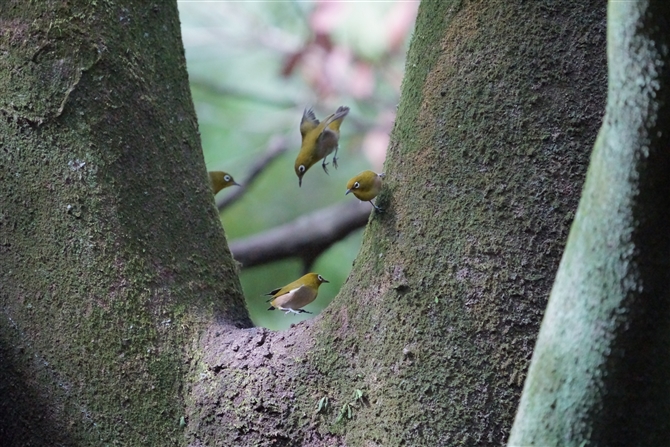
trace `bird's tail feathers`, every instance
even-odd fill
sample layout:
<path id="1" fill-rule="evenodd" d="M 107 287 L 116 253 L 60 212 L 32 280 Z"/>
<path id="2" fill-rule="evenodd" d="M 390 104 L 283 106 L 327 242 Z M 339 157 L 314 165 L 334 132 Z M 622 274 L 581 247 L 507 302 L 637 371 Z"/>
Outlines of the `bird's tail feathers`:
<path id="1" fill-rule="evenodd" d="M 324 127 L 326 127 L 330 129 L 338 132 L 341 124 L 344 118 L 349 112 L 351 108 L 344 106 L 340 106 L 335 113 L 331 115 L 324 120 L 326 123 Z"/>

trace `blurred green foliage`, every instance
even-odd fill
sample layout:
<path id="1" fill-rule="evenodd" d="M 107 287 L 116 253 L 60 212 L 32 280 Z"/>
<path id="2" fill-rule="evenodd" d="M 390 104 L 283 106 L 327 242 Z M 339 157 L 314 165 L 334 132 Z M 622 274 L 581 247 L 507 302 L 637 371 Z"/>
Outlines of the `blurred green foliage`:
<path id="1" fill-rule="evenodd" d="M 242 182 L 253 162 L 263 155 L 272 136 L 281 135 L 288 139 L 291 149 L 269 165 L 243 197 L 222 212 L 221 219 L 229 241 L 261 232 L 342 200 L 354 200 L 344 195 L 347 180 L 364 169 L 380 170 L 398 98 L 409 31 L 412 26 L 417 6 L 399 2 L 328 3 L 324 2 L 184 2 L 179 6 L 190 81 L 208 170 L 225 170 Z M 294 159 L 300 147 L 299 124 L 304 107 L 313 107 L 319 119 L 333 112 L 340 105 L 351 106 L 351 112 L 342 125 L 338 170 L 330 168 L 327 176 L 317 164 L 308 171 L 300 189 L 293 168 Z M 258 325 L 279 330 L 314 315 L 285 315 L 280 311 L 269 312 L 264 293 L 289 283 L 303 274 L 302 262 L 297 258 L 241 271 L 241 279 L 252 319 Z M 361 230 L 335 245 L 319 258 L 312 268 L 331 282 L 322 286 L 318 298 L 305 309 L 317 315 L 332 300 L 347 277 L 360 245 Z M 218 194 L 230 194 L 230 188 Z"/>

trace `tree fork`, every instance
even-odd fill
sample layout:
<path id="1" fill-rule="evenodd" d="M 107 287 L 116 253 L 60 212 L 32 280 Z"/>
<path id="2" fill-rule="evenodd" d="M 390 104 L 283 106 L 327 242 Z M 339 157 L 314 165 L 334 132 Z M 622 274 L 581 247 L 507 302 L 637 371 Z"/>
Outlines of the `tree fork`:
<path id="1" fill-rule="evenodd" d="M 409 51 L 399 107 L 384 170 L 387 176 L 378 203 L 386 211 L 370 218 L 351 275 L 331 304 L 316 318 L 279 333 L 256 329 L 239 331 L 242 337 L 212 328 L 202 340 L 202 375 L 194 385 L 188 431 L 194 446 L 212 444 L 244 446 L 269 445 L 333 446 L 461 445 L 500 446 L 509 432 L 551 284 L 559 263 L 604 108 L 605 92 L 605 8 L 601 1 L 526 2 L 482 1 L 422 1 Z"/>

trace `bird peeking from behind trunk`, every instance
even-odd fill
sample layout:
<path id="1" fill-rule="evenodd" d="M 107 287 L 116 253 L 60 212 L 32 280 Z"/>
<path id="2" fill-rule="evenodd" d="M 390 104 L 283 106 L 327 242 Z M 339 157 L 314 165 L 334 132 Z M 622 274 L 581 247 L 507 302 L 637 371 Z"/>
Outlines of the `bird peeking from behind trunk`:
<path id="1" fill-rule="evenodd" d="M 236 182 L 231 175 L 225 172 L 221 171 L 210 171 L 209 173 L 210 183 L 212 188 L 215 196 L 220 190 L 233 185 L 242 186 Z"/>

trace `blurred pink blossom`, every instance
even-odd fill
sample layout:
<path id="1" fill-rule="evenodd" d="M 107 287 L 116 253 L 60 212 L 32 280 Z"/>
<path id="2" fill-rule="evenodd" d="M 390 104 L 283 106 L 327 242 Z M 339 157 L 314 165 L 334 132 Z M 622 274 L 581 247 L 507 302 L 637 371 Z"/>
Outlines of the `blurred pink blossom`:
<path id="1" fill-rule="evenodd" d="M 390 135 L 395 119 L 395 112 L 389 111 L 382 111 L 379 115 L 373 128 L 366 133 L 362 143 L 362 151 L 366 158 L 371 162 L 373 169 L 380 172 L 386 156 L 387 149 L 390 139 Z"/>
<path id="2" fill-rule="evenodd" d="M 318 0 L 308 19 L 313 35 L 300 49 L 287 57 L 282 70 L 283 76 L 290 76 L 298 68 L 306 81 L 319 97 L 339 96 L 346 95 L 358 99 L 370 98 L 375 92 L 379 67 L 375 66 L 358 55 L 348 46 L 334 43 L 331 33 L 355 11 L 350 3 Z M 387 52 L 391 54 L 403 50 L 403 44 L 415 20 L 418 2 L 397 1 L 383 19 L 387 33 Z"/>

